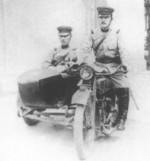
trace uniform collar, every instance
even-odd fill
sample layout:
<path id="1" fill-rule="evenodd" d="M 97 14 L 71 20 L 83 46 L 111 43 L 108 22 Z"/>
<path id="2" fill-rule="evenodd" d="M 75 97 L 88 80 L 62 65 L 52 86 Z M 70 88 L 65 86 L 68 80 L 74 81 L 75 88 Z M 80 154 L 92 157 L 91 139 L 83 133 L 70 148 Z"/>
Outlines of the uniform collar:
<path id="1" fill-rule="evenodd" d="M 110 28 L 106 28 L 106 29 L 101 28 L 101 32 L 105 33 L 109 32 Z"/>
<path id="2" fill-rule="evenodd" d="M 92 36 L 92 37 L 94 40 L 98 39 L 104 35 L 111 32 L 112 30 L 110 27 L 108 32 L 102 32 L 100 27 L 99 27 L 97 28 L 96 28 L 93 35 Z"/>
<path id="3" fill-rule="evenodd" d="M 69 45 L 64 45 L 66 46 L 61 46 L 62 49 L 68 49 L 69 47 Z"/>

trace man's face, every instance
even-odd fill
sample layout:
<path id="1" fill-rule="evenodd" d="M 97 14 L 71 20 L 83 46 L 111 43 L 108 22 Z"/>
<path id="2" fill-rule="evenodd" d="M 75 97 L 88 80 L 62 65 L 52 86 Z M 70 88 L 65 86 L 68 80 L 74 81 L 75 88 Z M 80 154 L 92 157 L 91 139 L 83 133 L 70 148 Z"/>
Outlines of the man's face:
<path id="1" fill-rule="evenodd" d="M 99 23 L 101 28 L 103 29 L 108 28 L 110 24 L 112 19 L 111 15 L 99 15 Z"/>
<path id="2" fill-rule="evenodd" d="M 66 34 L 59 34 L 59 39 L 62 46 L 70 45 L 69 44 L 71 40 L 71 36 L 72 37 L 70 33 Z"/>

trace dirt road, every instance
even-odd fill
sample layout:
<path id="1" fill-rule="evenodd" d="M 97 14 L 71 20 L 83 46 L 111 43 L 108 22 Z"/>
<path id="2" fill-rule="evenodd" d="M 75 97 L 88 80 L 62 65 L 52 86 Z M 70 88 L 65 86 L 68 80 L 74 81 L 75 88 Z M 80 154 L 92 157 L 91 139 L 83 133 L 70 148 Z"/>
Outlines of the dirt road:
<path id="1" fill-rule="evenodd" d="M 46 123 L 40 123 L 36 126 L 32 127 L 28 127 L 23 121 L 22 119 L 17 117 L 16 110 L 16 94 L 12 94 L 14 95 L 2 96 L 0 100 L 0 161 L 78 161 L 78 157 L 77 157 L 73 142 L 73 134 L 71 130 L 60 126 L 53 126 L 53 127 Z M 144 72 L 143 75 L 138 75 L 132 78 L 131 83 L 134 94 L 138 103 L 140 107 L 140 111 L 137 111 L 133 102 L 131 98 L 130 107 L 127 124 L 126 125 L 126 130 L 122 132 L 116 131 L 112 136 L 108 138 L 102 137 L 98 138 L 95 142 L 95 150 L 93 154 L 87 161 L 149 161 L 150 159 L 150 94 L 150 75 Z"/>

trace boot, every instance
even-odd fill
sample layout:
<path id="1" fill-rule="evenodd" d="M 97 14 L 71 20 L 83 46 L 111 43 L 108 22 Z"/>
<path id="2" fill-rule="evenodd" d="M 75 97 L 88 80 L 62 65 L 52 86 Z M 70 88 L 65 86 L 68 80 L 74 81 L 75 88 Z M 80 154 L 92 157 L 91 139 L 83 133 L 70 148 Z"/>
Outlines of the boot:
<path id="1" fill-rule="evenodd" d="M 120 131 L 125 130 L 125 120 L 121 119 L 122 120 L 118 121 L 117 128 L 117 130 L 122 130 Z"/>
<path id="2" fill-rule="evenodd" d="M 125 128 L 125 122 L 127 118 L 128 109 L 129 105 L 129 88 L 120 88 L 116 89 L 117 92 L 116 93 L 118 97 L 119 101 L 118 99 L 118 106 L 119 110 L 117 122 L 117 129 L 120 130 L 124 130 Z"/>

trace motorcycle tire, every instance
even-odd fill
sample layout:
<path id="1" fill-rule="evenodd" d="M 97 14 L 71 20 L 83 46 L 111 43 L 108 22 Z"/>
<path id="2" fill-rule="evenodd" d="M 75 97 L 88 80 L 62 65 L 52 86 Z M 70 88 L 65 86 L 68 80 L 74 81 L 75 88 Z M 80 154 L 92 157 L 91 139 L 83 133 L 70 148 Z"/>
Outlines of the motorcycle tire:
<path id="1" fill-rule="evenodd" d="M 23 117 L 24 122 L 29 126 L 33 126 L 37 124 L 39 121 L 25 117 Z"/>
<path id="2" fill-rule="evenodd" d="M 94 118 L 91 111 L 92 108 L 87 108 L 80 105 L 78 105 L 76 109 L 74 121 L 74 140 L 78 157 L 82 160 L 88 158 L 92 153 L 94 148 L 94 144 L 95 130 L 92 123 L 94 123 Z"/>

